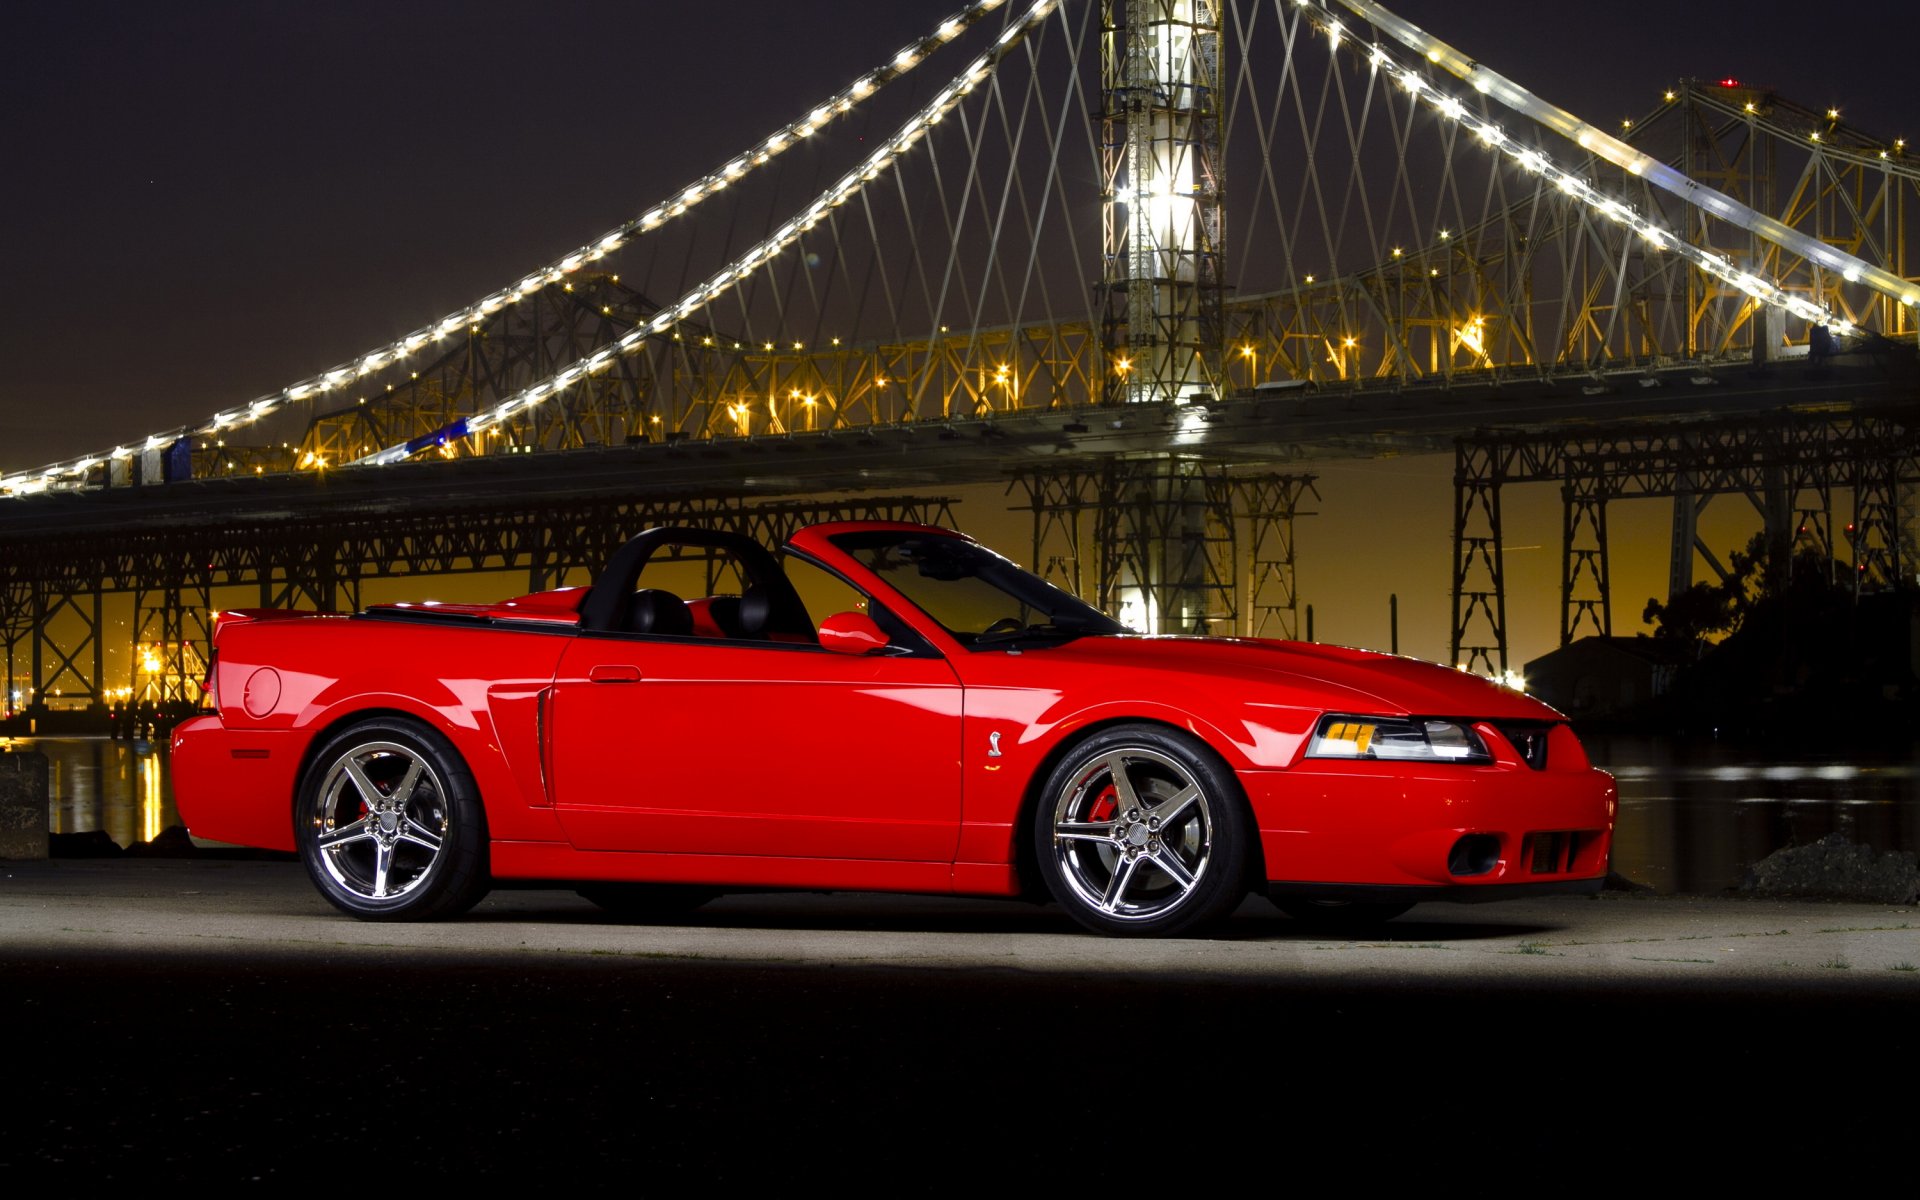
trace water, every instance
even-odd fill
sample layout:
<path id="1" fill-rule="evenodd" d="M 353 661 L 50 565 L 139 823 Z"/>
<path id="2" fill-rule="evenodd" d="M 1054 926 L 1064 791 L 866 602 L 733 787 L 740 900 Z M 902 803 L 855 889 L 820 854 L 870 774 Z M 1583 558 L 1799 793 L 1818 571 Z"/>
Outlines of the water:
<path id="1" fill-rule="evenodd" d="M 46 755 L 49 764 L 50 830 L 57 834 L 103 830 L 121 847 L 152 841 L 168 826 L 180 823 L 172 796 L 165 741 L 121 741 L 102 737 L 0 738 L 0 752 L 31 749 Z"/>
<path id="2" fill-rule="evenodd" d="M 1584 739 L 1594 763 L 1616 775 L 1620 797 L 1613 865 L 1616 872 L 1663 892 L 1711 893 L 1740 885 L 1748 866 L 1783 846 L 1809 843 L 1835 831 L 1877 850 L 1920 851 L 1920 745 L 1897 745 L 1876 753 L 1854 753 L 1844 758 L 1767 756 L 1748 746 L 1641 736 L 1590 736 Z"/>
<path id="3" fill-rule="evenodd" d="M 1920 850 L 1920 745 L 1900 746 L 1879 754 L 1831 758 L 1764 758 L 1748 747 L 1639 736 L 1589 736 L 1585 742 L 1596 764 L 1615 773 L 1621 798 L 1614 854 L 1615 871 L 1662 892 L 1711 893 L 1739 885 L 1748 866 L 1783 845 L 1808 843 L 1834 831 L 1879 850 Z M 149 841 L 178 820 L 172 796 L 164 743 L 133 743 L 97 738 L 0 739 L 0 749 L 34 749 L 48 755 L 52 796 L 51 829 L 58 834 L 103 830 L 122 847 Z"/>

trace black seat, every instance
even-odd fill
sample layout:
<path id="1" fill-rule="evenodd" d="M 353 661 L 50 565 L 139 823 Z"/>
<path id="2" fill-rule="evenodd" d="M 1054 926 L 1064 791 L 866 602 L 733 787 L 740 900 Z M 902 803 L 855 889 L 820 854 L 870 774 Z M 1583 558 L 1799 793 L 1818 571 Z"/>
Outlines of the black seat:
<path id="1" fill-rule="evenodd" d="M 690 636 L 693 632 L 692 618 L 683 601 L 673 593 L 658 589 L 638 589 L 628 598 L 623 629 L 628 632 L 673 636 Z"/>
<path id="2" fill-rule="evenodd" d="M 742 596 L 715 596 L 708 608 L 708 614 L 729 639 L 763 639 L 772 610 L 771 600 L 764 592 L 750 588 Z"/>

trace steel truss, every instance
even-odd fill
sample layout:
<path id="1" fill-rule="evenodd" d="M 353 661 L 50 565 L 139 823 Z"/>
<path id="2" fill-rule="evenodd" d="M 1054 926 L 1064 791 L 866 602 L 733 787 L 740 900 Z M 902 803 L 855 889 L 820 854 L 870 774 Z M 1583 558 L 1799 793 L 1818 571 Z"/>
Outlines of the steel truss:
<path id="1" fill-rule="evenodd" d="M 1452 653 L 1456 664 L 1494 675 L 1509 670 L 1500 504 L 1503 485 L 1548 482 L 1561 484 L 1563 523 L 1561 645 L 1585 632 L 1612 632 L 1605 508 L 1615 498 L 1672 497 L 1676 503 L 1674 592 L 1691 582 L 1691 558 L 1699 547 L 1692 523 L 1710 496 L 1745 494 L 1765 517 L 1772 571 L 1787 571 L 1796 539 L 1832 553 L 1831 496 L 1836 488 L 1852 492 L 1855 518 L 1848 530 L 1856 591 L 1912 586 L 1913 563 L 1902 537 L 1901 490 L 1920 476 L 1920 423 L 1896 416 L 1789 412 L 1771 416 L 1681 425 L 1641 425 L 1580 432 L 1485 432 L 1456 442 Z"/>
<path id="2" fill-rule="evenodd" d="M 326 611 L 358 609 L 361 583 L 371 578 L 524 572 L 528 590 L 587 583 L 618 547 L 640 529 L 663 524 L 695 524 L 743 533 L 771 546 L 783 543 L 799 526 L 833 520 L 901 520 L 953 525 L 952 498 L 860 497 L 836 501 L 749 503 L 739 499 L 591 500 L 366 514 L 34 539 L 19 539 L 0 546 L 0 633 L 6 637 L 9 665 L 18 642 L 31 638 L 32 678 L 16 681 L 9 666 L 9 691 L 29 692 L 42 711 L 53 694 L 100 707 L 109 696 L 103 663 L 102 601 L 111 593 L 133 594 L 133 647 L 154 659 L 146 700 L 195 702 L 210 648 L 214 590 L 253 590 L 261 607 L 303 607 Z"/>
<path id="3" fill-rule="evenodd" d="M 1044 577 L 1151 633 L 1228 633 L 1292 639 L 1298 634 L 1298 601 L 1293 523 L 1306 496 L 1318 498 L 1313 475 L 1249 474 L 1226 465 L 1167 456 L 1126 458 L 1018 473 L 1009 490 L 1023 494 L 1027 502 L 1015 508 L 1033 513 L 1031 567 Z"/>

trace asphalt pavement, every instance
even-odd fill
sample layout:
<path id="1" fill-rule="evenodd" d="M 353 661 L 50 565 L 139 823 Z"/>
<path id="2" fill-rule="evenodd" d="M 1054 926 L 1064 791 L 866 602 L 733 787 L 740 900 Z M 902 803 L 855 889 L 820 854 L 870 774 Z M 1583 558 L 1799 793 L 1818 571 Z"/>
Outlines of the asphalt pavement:
<path id="1" fill-rule="evenodd" d="M 1722 1123 L 1761 1110 L 1810 1118 L 1842 1107 L 1852 1136 L 1886 1137 L 1910 1124 L 1920 1008 L 1920 909 L 1880 905 L 1609 893 L 1472 906 L 1431 904 L 1363 935 L 1309 929 L 1252 899 L 1213 938 L 1142 942 L 1086 934 L 1052 906 L 947 898 L 831 894 L 730 896 L 673 925 L 624 924 L 565 891 L 497 891 L 464 920 L 427 925 L 365 924 L 333 913 L 292 862 L 116 859 L 0 863 L 0 1179 L 300 1184 L 326 1174 L 353 1191 L 421 1180 L 645 1181 L 648 1190 L 806 1185 L 850 1192 L 971 1190 L 983 1181 L 1076 1179 L 1105 1188 L 1161 1176 L 1186 1186 L 1243 1147 L 1360 1155 L 1377 1178 L 1478 1170 L 1476 1154 L 1548 1163 L 1634 1129 L 1630 1144 Z"/>

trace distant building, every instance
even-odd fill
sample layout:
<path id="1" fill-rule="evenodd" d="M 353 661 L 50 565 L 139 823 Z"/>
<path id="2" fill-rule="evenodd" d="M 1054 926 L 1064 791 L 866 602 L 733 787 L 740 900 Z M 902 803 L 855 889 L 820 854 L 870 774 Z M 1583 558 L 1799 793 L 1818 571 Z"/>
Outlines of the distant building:
<path id="1" fill-rule="evenodd" d="M 1636 708 L 1665 695 L 1673 685 L 1679 667 L 1691 658 L 1687 648 L 1648 637 L 1590 636 L 1526 663 L 1524 670 L 1528 692 L 1574 718 L 1603 718 L 1629 715 Z"/>

